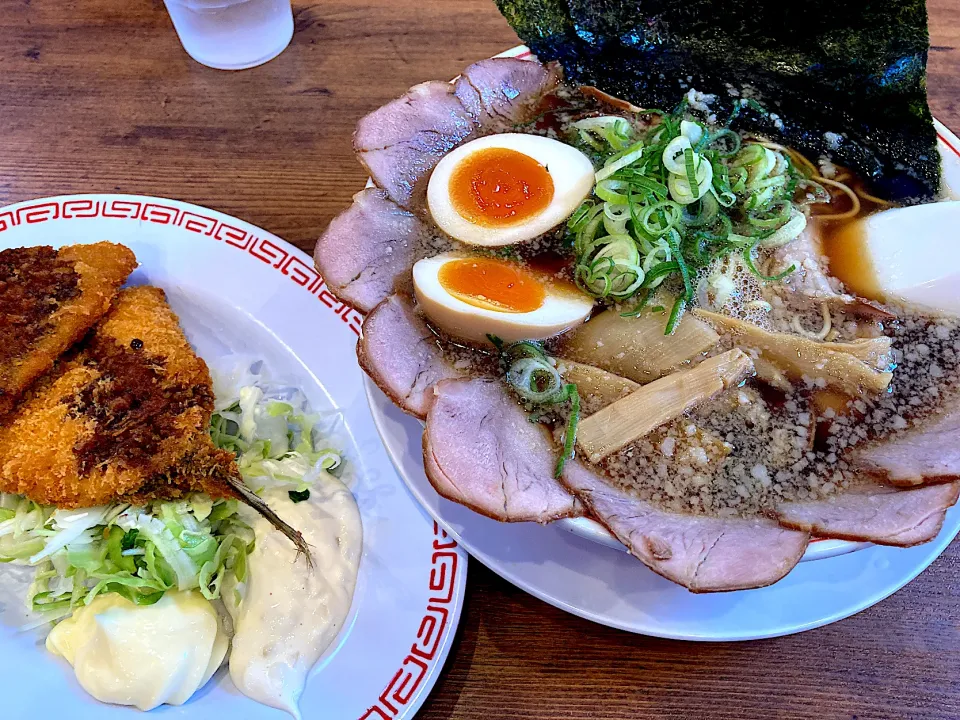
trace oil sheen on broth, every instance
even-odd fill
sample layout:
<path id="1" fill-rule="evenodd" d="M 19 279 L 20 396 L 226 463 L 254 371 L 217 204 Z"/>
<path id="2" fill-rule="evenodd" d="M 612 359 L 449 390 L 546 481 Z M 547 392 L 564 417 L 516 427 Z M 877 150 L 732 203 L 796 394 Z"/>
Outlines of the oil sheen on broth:
<path id="1" fill-rule="evenodd" d="M 891 362 L 895 369 L 889 390 L 878 396 L 847 397 L 827 390 L 823 378 L 809 378 L 785 392 L 771 389 L 755 378 L 709 402 L 604 460 L 603 468 L 608 476 L 641 498 L 677 512 L 725 516 L 750 515 L 766 511 L 785 501 L 822 498 L 847 488 L 860 478 L 842 457 L 849 447 L 902 430 L 934 410 L 960 383 L 960 322 L 953 318 L 926 316 L 914 309 L 890 306 L 897 319 L 886 323 L 856 320 L 836 312 L 836 321 L 842 340 L 886 334 L 893 338 Z M 446 352 L 457 367 L 471 374 L 497 376 L 495 360 L 441 337 Z M 549 269 L 557 283 L 570 282 L 567 265 L 548 252 L 542 264 L 534 253 L 525 264 L 541 272 Z M 739 307 L 733 313 L 754 318 L 758 313 Z M 810 316 L 819 318 L 819 303 L 810 303 Z M 708 354 L 716 354 L 732 346 L 726 341 Z M 555 428 L 562 427 L 564 416 L 551 417 Z M 824 234 L 825 243 L 835 236 L 836 226 Z M 856 263 L 856 245 L 850 246 L 850 262 Z"/>
<path id="2" fill-rule="evenodd" d="M 785 501 L 822 498 L 845 489 L 861 479 L 844 458 L 849 447 L 902 430 L 934 411 L 960 384 L 960 320 L 929 315 L 915 307 L 888 306 L 897 319 L 868 318 L 793 290 L 788 284 L 765 283 L 745 270 L 734 278 L 737 298 L 724 308 L 728 314 L 757 324 L 769 331 L 802 334 L 795 329 L 819 328 L 827 311 L 833 331 L 826 340 L 844 341 L 888 335 L 894 341 L 889 364 L 894 376 L 885 393 L 845 396 L 828 389 L 824 378 L 808 377 L 777 390 L 753 377 L 651 433 L 601 462 L 606 475 L 639 497 L 672 511 L 723 516 L 749 515 L 765 512 Z M 523 278 L 527 272 L 561 286 L 573 282 L 563 228 L 511 248 L 511 258 L 526 266 L 510 269 L 510 278 L 498 271 L 480 279 L 452 266 L 445 274 L 445 285 L 465 301 L 492 305 L 505 312 L 521 312 L 537 301 Z M 537 206 L 542 195 L 536 183 L 510 188 L 517 207 L 508 202 L 493 207 L 484 198 L 501 176 L 491 166 L 502 159 L 506 178 L 512 160 L 478 152 L 474 164 L 464 163 L 454 184 L 458 210 L 491 225 L 512 222 Z M 835 271 L 825 267 L 830 284 L 836 276 L 862 297 L 879 298 L 876 268 L 872 268 L 854 221 L 830 221 L 813 218 L 809 222 L 818 256 L 824 255 Z M 480 352 L 438 332 L 438 341 L 455 367 L 471 375 L 501 377 L 494 352 Z M 719 345 L 693 358 L 686 367 L 735 346 L 722 331 Z M 559 440 L 567 409 L 561 408 L 543 417 Z M 563 341 L 546 340 L 548 352 L 563 360 Z M 516 169 L 521 177 L 536 177 L 535 167 Z M 860 218 L 876 210 L 876 206 L 864 200 Z"/>

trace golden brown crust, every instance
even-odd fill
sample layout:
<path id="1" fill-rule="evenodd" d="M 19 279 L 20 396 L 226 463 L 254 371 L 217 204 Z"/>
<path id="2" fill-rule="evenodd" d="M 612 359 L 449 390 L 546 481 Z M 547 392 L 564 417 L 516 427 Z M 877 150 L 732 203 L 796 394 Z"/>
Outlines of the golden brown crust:
<path id="1" fill-rule="evenodd" d="M 205 490 L 218 497 L 234 494 L 221 480 L 226 475 L 238 477 L 232 454 L 217 450 L 207 434 L 213 405 L 212 384 L 206 364 L 193 352 L 161 290 L 150 287 L 138 287 L 120 291 L 110 312 L 71 360 L 62 363 L 56 375 L 28 396 L 0 430 L 0 490 L 26 495 L 37 502 L 65 507 L 87 507 L 122 500 L 177 497 L 189 491 Z"/>
<path id="2" fill-rule="evenodd" d="M 77 245 L 63 248 L 56 253 L 56 263 L 72 268 L 78 291 L 57 304 L 54 311 L 43 319 L 46 328 L 24 351 L 0 363 L 0 417 L 10 412 L 29 385 L 52 368 L 55 361 L 71 346 L 81 339 L 108 311 L 119 288 L 136 266 L 134 253 L 123 245 L 102 242 L 91 245 Z M 29 274 L 25 274 L 23 280 L 29 282 Z"/>

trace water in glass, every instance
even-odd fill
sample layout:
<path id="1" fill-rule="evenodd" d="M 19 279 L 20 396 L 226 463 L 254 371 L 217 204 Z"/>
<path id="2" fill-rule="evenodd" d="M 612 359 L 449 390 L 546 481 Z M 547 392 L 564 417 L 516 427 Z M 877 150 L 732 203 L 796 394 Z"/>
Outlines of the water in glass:
<path id="1" fill-rule="evenodd" d="M 177 33 L 187 53 L 200 63 L 217 69 L 244 69 L 264 63 L 280 54 L 290 42 L 293 32 L 293 20 L 290 0 L 164 0 Z"/>

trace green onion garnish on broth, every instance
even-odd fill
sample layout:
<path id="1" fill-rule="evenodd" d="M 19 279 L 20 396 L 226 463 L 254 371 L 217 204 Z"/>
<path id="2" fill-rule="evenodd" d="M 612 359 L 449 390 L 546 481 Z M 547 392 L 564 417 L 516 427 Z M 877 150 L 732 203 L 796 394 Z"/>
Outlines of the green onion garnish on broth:
<path id="1" fill-rule="evenodd" d="M 572 460 L 575 453 L 576 436 L 580 418 L 580 399 L 576 384 L 569 383 L 564 386 L 564 393 L 571 404 L 565 429 L 563 451 L 555 467 L 554 478 L 560 477 L 567 461 Z"/>
<path id="2" fill-rule="evenodd" d="M 574 457 L 576 438 L 580 417 L 580 399 L 576 384 L 563 382 L 554 359 L 547 355 L 540 343 L 533 341 L 522 341 L 506 346 L 499 337 L 487 335 L 499 352 L 500 365 L 508 384 L 533 413 L 532 420 L 539 421 L 541 417 L 553 411 L 561 410 L 563 405 L 569 405 L 563 441 L 563 449 L 555 467 L 555 477 L 559 477 L 567 461 Z"/>
<path id="3" fill-rule="evenodd" d="M 786 152 L 771 143 L 743 139 L 736 131 L 698 120 L 683 102 L 672 114 L 656 112 L 650 126 L 613 116 L 587 118 L 574 123 L 572 141 L 593 158 L 598 169 L 593 193 L 568 220 L 567 231 L 575 255 L 574 276 L 577 285 L 591 296 L 610 303 L 628 304 L 623 316 L 637 316 L 658 286 L 667 283 L 675 297 L 665 332 L 671 334 L 696 295 L 700 275 L 734 255 L 742 257 L 742 265 L 764 282 L 782 281 L 794 268 L 770 277 L 757 269 L 756 251 L 775 248 L 794 240 L 805 230 L 807 218 L 800 205 L 822 200 L 805 167 L 798 167 Z"/>

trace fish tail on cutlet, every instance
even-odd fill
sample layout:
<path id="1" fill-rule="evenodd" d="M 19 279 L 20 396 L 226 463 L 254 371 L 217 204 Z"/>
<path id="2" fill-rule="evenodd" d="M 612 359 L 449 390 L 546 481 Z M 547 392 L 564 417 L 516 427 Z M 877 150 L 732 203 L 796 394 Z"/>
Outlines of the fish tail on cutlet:
<path id="1" fill-rule="evenodd" d="M 190 345 L 162 289 L 142 286 L 120 290 L 109 312 L 69 359 L 64 359 L 0 425 L 0 491 L 24 495 L 37 503 L 65 508 L 81 508 L 123 502 L 140 505 L 151 501 L 180 498 L 192 492 L 205 492 L 214 498 L 237 498 L 261 513 L 310 557 L 300 535 L 281 520 L 258 497 L 244 487 L 233 454 L 215 447 L 208 433 L 215 400 L 209 370 Z"/>

